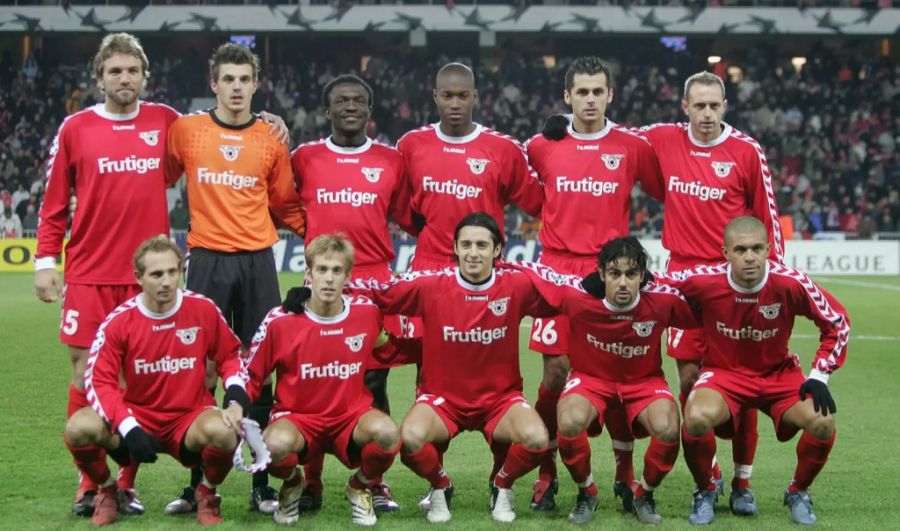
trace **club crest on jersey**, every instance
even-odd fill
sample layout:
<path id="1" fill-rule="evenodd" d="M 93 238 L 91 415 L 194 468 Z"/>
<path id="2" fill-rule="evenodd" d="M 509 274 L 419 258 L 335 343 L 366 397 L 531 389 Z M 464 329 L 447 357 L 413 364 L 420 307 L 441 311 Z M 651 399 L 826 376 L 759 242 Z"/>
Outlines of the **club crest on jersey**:
<path id="1" fill-rule="evenodd" d="M 159 130 L 155 130 L 151 131 L 145 131 L 139 133 L 139 137 L 149 146 L 157 146 L 159 139 Z"/>
<path id="2" fill-rule="evenodd" d="M 377 183 L 379 180 L 381 175 L 384 170 L 383 168 L 372 168 L 362 167 L 361 171 L 368 182 L 373 183 Z"/>
<path id="3" fill-rule="evenodd" d="M 356 335 L 345 338 L 345 343 L 347 344 L 351 351 L 355 353 L 360 351 L 363 346 L 363 342 L 366 335 L 365 333 Z"/>
<path id="4" fill-rule="evenodd" d="M 487 165 L 490 161 L 487 159 L 478 159 L 470 157 L 466 159 L 472 173 L 478 175 L 482 174 L 485 170 Z"/>
<path id="5" fill-rule="evenodd" d="M 189 345 L 193 344 L 196 340 L 198 331 L 200 330 L 200 327 L 190 327 L 192 328 L 180 329 L 176 330 L 176 335 L 181 341 L 184 345 Z"/>
<path id="6" fill-rule="evenodd" d="M 604 154 L 600 156 L 606 166 L 608 170 L 615 170 L 619 168 L 621 160 L 624 158 L 624 154 Z"/>
<path id="7" fill-rule="evenodd" d="M 505 297 L 503 298 L 488 302 L 488 307 L 495 316 L 501 316 L 506 314 L 510 297 Z"/>
<path id="8" fill-rule="evenodd" d="M 244 146 L 224 145 L 220 145 L 219 149 L 222 153 L 226 161 L 232 162 L 236 160 L 238 157 L 240 149 Z"/>
<path id="9" fill-rule="evenodd" d="M 644 322 L 633 322 L 632 327 L 635 331 L 640 337 L 647 337 L 651 334 L 656 321 L 648 321 Z"/>
<path id="10" fill-rule="evenodd" d="M 761 306 L 758 311 L 768 320 L 773 320 L 777 318 L 780 312 L 781 303 L 776 303 L 774 304 Z"/>
<path id="11" fill-rule="evenodd" d="M 715 161 L 710 163 L 715 172 L 717 177 L 724 178 L 729 176 L 732 169 L 737 163 L 731 162 L 719 162 Z"/>

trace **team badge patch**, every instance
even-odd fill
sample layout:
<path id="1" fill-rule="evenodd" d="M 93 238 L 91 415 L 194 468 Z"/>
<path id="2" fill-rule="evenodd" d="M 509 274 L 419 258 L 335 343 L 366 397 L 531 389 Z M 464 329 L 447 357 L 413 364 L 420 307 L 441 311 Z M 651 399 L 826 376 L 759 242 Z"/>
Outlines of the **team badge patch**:
<path id="1" fill-rule="evenodd" d="M 382 168 L 372 168 L 362 167 L 361 171 L 368 182 L 373 183 L 377 183 L 380 179 L 381 174 L 385 170 Z"/>
<path id="2" fill-rule="evenodd" d="M 200 327 L 191 327 L 193 328 L 182 329 L 176 330 L 176 335 L 181 341 L 184 345 L 189 345 L 193 344 L 196 340 L 198 331 L 200 330 Z"/>
<path id="3" fill-rule="evenodd" d="M 139 133 L 139 137 L 149 146 L 157 146 L 159 139 L 159 130 L 155 130 L 151 131 L 146 131 Z"/>
<path id="4" fill-rule="evenodd" d="M 656 321 L 648 321 L 644 322 L 633 322 L 632 327 L 635 331 L 640 337 L 647 337 L 651 334 Z"/>
<path id="5" fill-rule="evenodd" d="M 487 159 L 478 159 L 469 157 L 471 158 L 467 158 L 467 163 L 469 166 L 472 173 L 478 175 L 482 174 L 485 170 L 487 165 L 490 161 Z"/>
<path id="6" fill-rule="evenodd" d="M 759 311 L 763 316 L 765 318 L 769 320 L 773 320 L 777 318 L 780 312 L 781 303 L 775 303 L 775 304 L 760 306 Z"/>
<path id="7" fill-rule="evenodd" d="M 710 163 L 715 172 L 717 177 L 724 178 L 729 176 L 732 169 L 737 163 L 731 162 L 714 162 L 716 161 Z"/>
<path id="8" fill-rule="evenodd" d="M 488 307 L 495 316 L 501 316 L 506 314 L 510 297 L 505 297 L 503 298 L 488 302 Z"/>
<path id="9" fill-rule="evenodd" d="M 345 343 L 347 344 L 351 351 L 355 353 L 360 351 L 363 346 L 363 342 L 366 335 L 365 333 L 345 338 Z"/>
<path id="10" fill-rule="evenodd" d="M 244 146 L 224 145 L 220 145 L 219 149 L 222 153 L 226 161 L 232 162 L 236 160 L 238 157 L 240 149 Z"/>
<path id="11" fill-rule="evenodd" d="M 606 166 L 608 170 L 615 170 L 619 168 L 621 160 L 624 158 L 624 154 L 604 154 L 600 156 Z"/>

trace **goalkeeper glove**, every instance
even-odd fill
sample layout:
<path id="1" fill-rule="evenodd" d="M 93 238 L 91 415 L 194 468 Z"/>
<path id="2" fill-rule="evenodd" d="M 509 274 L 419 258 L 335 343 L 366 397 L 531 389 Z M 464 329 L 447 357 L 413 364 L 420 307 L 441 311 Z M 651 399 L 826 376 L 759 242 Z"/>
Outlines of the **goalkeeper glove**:
<path id="1" fill-rule="evenodd" d="M 125 440 L 131 455 L 137 462 L 146 463 L 154 463 L 157 459 L 157 453 L 161 450 L 157 441 L 143 430 L 140 426 L 136 426 L 126 433 Z"/>
<path id="2" fill-rule="evenodd" d="M 826 383 L 816 379 L 808 378 L 800 387 L 799 394 L 801 400 L 805 400 L 808 395 L 812 401 L 815 412 L 821 412 L 823 416 L 836 413 L 836 405 Z"/>
<path id="3" fill-rule="evenodd" d="M 556 141 L 562 140 L 565 137 L 566 131 L 569 125 L 569 121 L 565 115 L 559 114 L 555 114 L 547 118 L 541 131 L 541 133 L 547 140 Z"/>
<path id="4" fill-rule="evenodd" d="M 596 297 L 601 298 L 605 298 L 605 287 L 604 283 L 600 277 L 599 272 L 594 271 L 583 278 L 581 284 L 583 289 L 589 294 Z"/>
<path id="5" fill-rule="evenodd" d="M 413 224 L 419 234 L 423 230 L 426 224 L 426 218 L 420 213 L 413 210 L 411 215 Z"/>
<path id="6" fill-rule="evenodd" d="M 251 401 L 245 389 L 238 385 L 232 384 L 226 390 L 223 399 L 223 409 L 227 409 L 234 401 L 242 408 L 243 416 L 245 417 L 249 415 L 251 406 Z"/>
<path id="7" fill-rule="evenodd" d="M 302 313 L 304 310 L 304 304 L 311 296 L 311 289 L 305 286 L 291 288 L 287 293 L 283 302 L 284 309 L 293 313 Z"/>

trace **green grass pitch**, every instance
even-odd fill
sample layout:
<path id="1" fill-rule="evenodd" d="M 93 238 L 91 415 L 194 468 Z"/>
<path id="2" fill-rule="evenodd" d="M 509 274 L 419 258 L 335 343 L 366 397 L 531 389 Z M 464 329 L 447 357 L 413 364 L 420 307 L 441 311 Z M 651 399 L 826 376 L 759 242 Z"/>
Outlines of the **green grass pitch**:
<path id="1" fill-rule="evenodd" d="M 838 439 L 828 464 L 812 489 L 820 527 L 840 529 L 900 528 L 900 514 L 894 498 L 900 485 L 900 459 L 889 447 L 900 443 L 900 363 L 899 277 L 832 277 L 817 279 L 848 307 L 854 325 L 846 366 L 833 377 L 830 385 L 838 406 Z M 0 332 L 4 378 L 0 400 L 0 529 L 86 529 L 90 520 L 69 516 L 76 473 L 61 438 L 70 372 L 66 351 L 57 341 L 59 306 L 40 303 L 33 294 L 31 274 L 0 274 Z M 715 526 L 721 529 L 777 529 L 792 525 L 780 498 L 795 466 L 795 442 L 777 444 L 768 416 L 760 415 L 760 441 L 753 473 L 753 487 L 758 500 L 759 517 L 741 520 L 727 512 L 727 500 L 720 500 Z M 488 511 L 487 480 L 491 458 L 480 433 L 465 433 L 453 441 L 444 463 L 456 487 L 452 521 L 446 529 L 496 529 Z M 142 466 L 137 484 L 148 513 L 119 520 L 117 528 L 168 529 L 195 526 L 194 517 L 167 517 L 161 509 L 187 483 L 188 472 L 170 458 L 163 456 L 157 464 Z M 398 462 L 386 476 L 402 508 L 400 512 L 382 517 L 377 525 L 384 529 L 421 529 L 428 525 L 416 504 L 427 484 Z M 607 435 L 592 440 L 594 476 L 601 489 L 601 505 L 592 525 L 608 529 L 634 528 L 639 525 L 633 516 L 619 513 L 611 495 L 613 460 Z M 341 496 L 350 472 L 330 457 L 325 468 L 325 506 L 320 513 L 302 518 L 297 526 L 304 529 L 349 529 L 349 511 Z M 665 528 L 686 529 L 692 482 L 682 457 L 655 495 Z M 560 510 L 549 516 L 535 515 L 527 508 L 534 472 L 517 483 L 517 529 L 567 528 L 566 516 L 575 497 L 575 488 L 561 464 Z M 222 487 L 224 529 L 275 528 L 271 519 L 246 510 L 250 476 L 234 472 Z M 414 371 L 407 367 L 392 371 L 389 383 L 394 418 L 399 422 L 412 403 Z M 541 373 L 541 357 L 527 349 L 528 326 L 523 323 L 521 359 L 528 397 L 534 400 Z M 807 366 L 817 343 L 815 327 L 804 320 L 798 323 L 791 345 Z M 730 444 L 719 444 L 719 459 L 728 478 L 732 472 Z M 640 473 L 646 441 L 637 442 L 635 468 Z M 299 282 L 297 274 L 281 277 L 283 290 Z M 667 359 L 664 365 L 671 384 L 675 381 L 674 363 Z"/>

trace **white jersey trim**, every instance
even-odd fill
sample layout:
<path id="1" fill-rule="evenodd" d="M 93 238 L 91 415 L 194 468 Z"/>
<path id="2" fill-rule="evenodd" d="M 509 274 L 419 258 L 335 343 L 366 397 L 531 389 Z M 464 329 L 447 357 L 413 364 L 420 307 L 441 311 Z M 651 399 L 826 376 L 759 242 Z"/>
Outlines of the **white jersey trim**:
<path id="1" fill-rule="evenodd" d="M 691 143 L 698 147 L 706 148 L 718 146 L 726 141 L 732 133 L 733 128 L 725 122 L 722 122 L 723 130 L 721 134 L 716 138 L 710 141 L 702 141 L 695 138 L 692 132 L 690 125 L 688 123 L 687 131 L 688 137 Z"/>
<path id="2" fill-rule="evenodd" d="M 120 114 L 112 113 L 106 110 L 103 103 L 96 104 L 89 109 L 101 117 L 113 121 L 127 121 L 135 119 L 140 112 L 141 106 L 141 101 L 137 99 L 137 107 L 133 112 L 125 114 Z"/>
<path id="3" fill-rule="evenodd" d="M 606 124 L 601 130 L 594 133 L 580 133 L 575 130 L 573 125 L 574 121 L 570 121 L 567 130 L 568 134 L 577 140 L 588 141 L 596 141 L 601 139 L 608 135 L 609 133 L 616 125 L 612 120 L 606 118 Z"/>
<path id="4" fill-rule="evenodd" d="M 628 305 L 623 307 L 615 305 L 611 303 L 604 297 L 602 300 L 604 307 L 611 312 L 616 313 L 622 313 L 629 312 L 633 310 L 637 307 L 640 302 L 641 297 L 640 290 L 632 303 Z"/>
<path id="5" fill-rule="evenodd" d="M 318 324 L 326 325 L 335 324 L 343 321 L 349 316 L 351 303 L 351 298 L 345 295 L 342 295 L 343 308 L 341 312 L 334 316 L 327 317 L 316 314 L 309 306 L 309 300 L 303 304 L 305 309 L 304 313 L 310 320 Z"/>
<path id="6" fill-rule="evenodd" d="M 145 306 L 143 299 L 144 295 L 143 293 L 137 296 L 136 295 L 137 308 L 145 317 L 156 320 L 160 320 L 169 318 L 179 311 L 183 301 L 183 292 L 180 288 L 176 290 L 176 301 L 174 306 L 169 311 L 161 313 L 154 312 Z"/>
<path id="7" fill-rule="evenodd" d="M 363 145 L 356 147 L 345 147 L 335 144 L 330 136 L 324 140 L 325 146 L 331 151 L 335 153 L 347 155 L 354 155 L 364 153 L 370 149 L 374 142 L 368 137 Z"/>
<path id="8" fill-rule="evenodd" d="M 739 293 L 746 294 L 750 294 L 757 293 L 763 289 L 767 282 L 769 274 L 769 264 L 766 260 L 764 274 L 760 282 L 752 288 L 745 288 L 736 284 L 732 276 L 732 264 L 728 263 L 726 267 L 726 277 L 730 287 Z"/>
<path id="9" fill-rule="evenodd" d="M 458 137 L 447 135 L 440 130 L 440 122 L 432 124 L 433 129 L 437 137 L 442 141 L 453 144 L 462 144 L 470 142 L 476 139 L 481 133 L 484 128 L 480 123 L 474 123 L 476 129 L 467 135 Z"/>
<path id="10" fill-rule="evenodd" d="M 463 278 L 460 271 L 459 266 L 455 268 L 455 276 L 458 284 L 465 289 L 478 292 L 482 291 L 486 291 L 494 285 L 496 281 L 496 275 L 494 270 L 492 270 L 490 278 L 482 284 L 473 284 Z"/>

